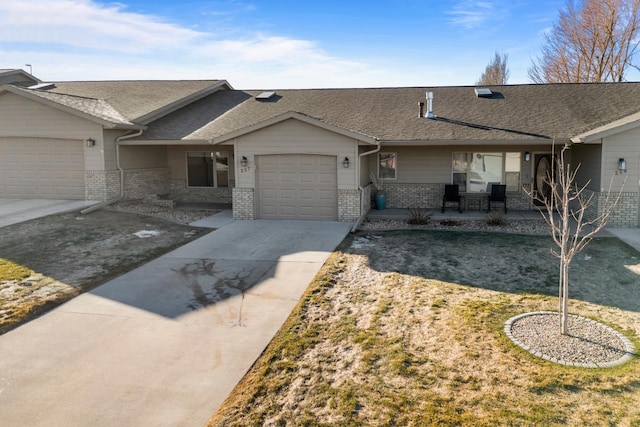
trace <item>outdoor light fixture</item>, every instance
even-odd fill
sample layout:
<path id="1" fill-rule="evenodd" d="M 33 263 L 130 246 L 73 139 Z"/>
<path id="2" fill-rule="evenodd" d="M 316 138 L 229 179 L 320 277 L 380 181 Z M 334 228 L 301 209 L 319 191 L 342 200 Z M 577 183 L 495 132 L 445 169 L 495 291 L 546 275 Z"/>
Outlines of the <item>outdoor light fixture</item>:
<path id="1" fill-rule="evenodd" d="M 620 158 L 618 162 L 618 169 L 619 173 L 626 173 L 627 171 L 626 162 L 624 158 Z"/>
<path id="2" fill-rule="evenodd" d="M 531 156 L 530 152 L 526 151 L 524 154 L 524 158 L 526 162 L 529 162 L 531 158 Z"/>
<path id="3" fill-rule="evenodd" d="M 87 148 L 94 147 L 96 143 L 95 139 L 91 138 L 89 138 L 85 140 Z"/>
<path id="4" fill-rule="evenodd" d="M 345 157 L 342 163 L 344 168 L 349 168 L 350 162 L 349 158 L 347 157 Z"/>
<path id="5" fill-rule="evenodd" d="M 240 162 L 241 167 L 243 167 L 243 168 L 248 166 L 248 160 L 246 156 L 242 156 L 242 158 Z"/>

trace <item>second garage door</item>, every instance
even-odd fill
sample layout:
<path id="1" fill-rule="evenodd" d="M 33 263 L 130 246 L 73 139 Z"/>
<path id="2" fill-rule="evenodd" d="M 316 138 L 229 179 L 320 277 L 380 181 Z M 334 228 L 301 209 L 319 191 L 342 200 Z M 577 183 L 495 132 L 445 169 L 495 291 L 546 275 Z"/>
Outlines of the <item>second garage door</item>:
<path id="1" fill-rule="evenodd" d="M 264 155 L 256 157 L 257 167 L 256 183 L 257 193 L 257 218 L 270 219 L 336 220 L 338 211 L 337 188 L 337 164 L 335 156 L 313 155 Z"/>
<path id="2" fill-rule="evenodd" d="M 85 195 L 84 180 L 84 162 L 82 142 L 78 140 L 68 140 L 37 138 L 0 138 L 0 196 L 15 198 L 46 198 L 69 199 L 84 199 Z"/>

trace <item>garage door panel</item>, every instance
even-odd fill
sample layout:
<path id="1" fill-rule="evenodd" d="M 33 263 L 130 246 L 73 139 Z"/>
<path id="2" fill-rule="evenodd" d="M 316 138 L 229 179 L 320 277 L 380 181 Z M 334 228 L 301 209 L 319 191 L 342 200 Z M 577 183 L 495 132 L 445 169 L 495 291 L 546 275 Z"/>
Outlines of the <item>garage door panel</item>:
<path id="1" fill-rule="evenodd" d="M 304 219 L 311 219 L 315 217 L 319 212 L 319 210 L 314 208 L 315 207 L 304 207 L 304 206 L 300 208 L 299 213 L 300 217 Z"/>
<path id="2" fill-rule="evenodd" d="M 278 175 L 276 172 L 264 171 L 262 175 L 262 179 L 266 181 L 273 182 L 275 182 L 277 179 Z"/>
<path id="3" fill-rule="evenodd" d="M 0 170 L 5 171 L 0 177 L 0 195 L 7 197 L 26 198 L 57 198 L 84 199 L 84 158 L 82 141 L 39 138 L 0 138 Z"/>
<path id="4" fill-rule="evenodd" d="M 260 190 L 260 196 L 264 199 L 273 198 L 277 198 L 278 190 L 276 189 L 271 189 L 264 188 Z"/>
<path id="5" fill-rule="evenodd" d="M 311 189 L 307 190 L 304 189 L 299 191 L 299 197 L 301 200 L 314 202 L 316 200 L 317 196 L 316 197 L 317 192 L 315 190 Z"/>
<path id="6" fill-rule="evenodd" d="M 337 220 L 337 164 L 335 156 L 306 155 L 266 155 L 257 157 L 258 170 L 256 186 L 258 187 L 257 213 L 259 218 L 282 219 Z"/>
<path id="7" fill-rule="evenodd" d="M 297 216 L 297 207 L 295 206 L 288 205 L 279 206 L 279 207 L 277 211 L 277 215 L 282 217 L 291 219 Z"/>
<path id="8" fill-rule="evenodd" d="M 325 207 L 317 207 L 316 211 L 316 215 L 317 214 L 324 216 L 328 216 L 332 214 L 333 212 L 332 210 Z"/>
<path id="9" fill-rule="evenodd" d="M 323 191 L 319 190 L 317 193 L 317 199 L 323 201 L 335 200 L 335 195 L 333 192 L 327 191 Z"/>
<path id="10" fill-rule="evenodd" d="M 267 215 L 277 215 L 277 210 L 275 205 L 264 204 L 263 207 L 263 212 Z"/>
<path id="11" fill-rule="evenodd" d="M 316 181 L 321 185 L 327 184 L 328 185 L 333 183 L 334 181 L 335 183 L 335 178 L 333 177 L 328 176 L 324 175 L 318 175 Z"/>
<path id="12" fill-rule="evenodd" d="M 296 191 L 292 190 L 283 189 L 278 192 L 276 197 L 285 201 L 291 201 L 296 199 Z"/>
<path id="13" fill-rule="evenodd" d="M 298 177 L 296 173 L 289 171 L 285 172 L 282 172 L 277 180 L 280 185 L 293 184 L 297 183 L 298 181 Z"/>
<path id="14" fill-rule="evenodd" d="M 314 185 L 318 182 L 315 174 L 306 173 L 301 175 L 300 174 L 299 182 L 304 185 L 310 186 Z"/>

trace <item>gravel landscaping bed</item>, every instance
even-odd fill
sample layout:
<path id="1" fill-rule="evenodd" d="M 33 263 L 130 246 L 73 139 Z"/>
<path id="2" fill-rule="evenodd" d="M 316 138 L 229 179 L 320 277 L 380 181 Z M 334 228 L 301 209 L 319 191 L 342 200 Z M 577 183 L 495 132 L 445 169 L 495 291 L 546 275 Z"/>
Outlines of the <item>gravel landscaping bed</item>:
<path id="1" fill-rule="evenodd" d="M 407 220 L 387 219 L 370 219 L 366 218 L 359 227 L 359 230 L 367 231 L 376 230 L 400 230 L 405 229 L 428 230 L 445 230 L 468 231 L 484 231 L 523 234 L 538 235 L 549 235 L 549 227 L 541 220 L 508 220 L 502 225 L 491 225 L 483 220 L 430 220 L 427 224 L 413 225 L 408 223 Z"/>
<path id="2" fill-rule="evenodd" d="M 181 224 L 187 225 L 200 219 L 213 215 L 220 211 L 215 209 L 178 209 L 167 206 L 158 205 L 144 200 L 133 200 L 129 201 L 123 201 L 112 204 L 104 209 L 154 216 Z"/>
<path id="3" fill-rule="evenodd" d="M 625 362 L 632 357 L 634 350 L 632 343 L 622 335 L 611 328 L 600 323 L 583 317 L 570 315 L 567 320 L 569 335 L 560 334 L 560 314 L 552 312 L 535 312 L 518 316 L 509 320 L 505 325 L 505 332 L 516 344 L 533 354 L 553 362 L 568 365 L 597 368 L 615 366 Z"/>

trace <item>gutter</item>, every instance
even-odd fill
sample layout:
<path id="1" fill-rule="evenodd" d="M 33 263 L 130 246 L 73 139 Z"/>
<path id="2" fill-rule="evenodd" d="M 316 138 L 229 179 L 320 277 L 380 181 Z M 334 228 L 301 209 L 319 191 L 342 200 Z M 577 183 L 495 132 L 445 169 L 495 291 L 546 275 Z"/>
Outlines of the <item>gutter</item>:
<path id="1" fill-rule="evenodd" d="M 143 133 L 143 129 L 141 129 L 136 132 L 132 134 L 128 134 L 115 138 L 116 152 L 116 166 L 120 173 L 120 193 L 117 197 L 107 200 L 85 209 L 79 212 L 82 214 L 88 214 L 94 211 L 117 202 L 121 200 L 124 196 L 124 171 L 120 165 L 120 157 L 119 144 L 121 140 L 135 137 L 140 135 Z"/>
<path id="2" fill-rule="evenodd" d="M 117 199 L 118 201 L 124 197 L 124 171 L 120 164 L 120 142 L 123 140 L 133 138 L 142 135 L 145 129 L 141 129 L 136 132 L 120 136 L 115 139 L 116 151 L 116 166 L 120 173 L 120 193 Z"/>
<path id="3" fill-rule="evenodd" d="M 350 232 L 353 233 L 355 232 L 366 216 L 366 212 L 364 212 L 364 188 L 360 185 L 357 186 L 360 191 L 360 207 L 361 215 L 352 228 Z M 379 142 L 376 149 L 359 154 L 359 160 L 357 165 L 356 178 L 359 183 L 360 177 L 360 171 L 362 159 L 365 155 L 366 156 L 377 153 L 381 150 L 381 145 Z"/>

